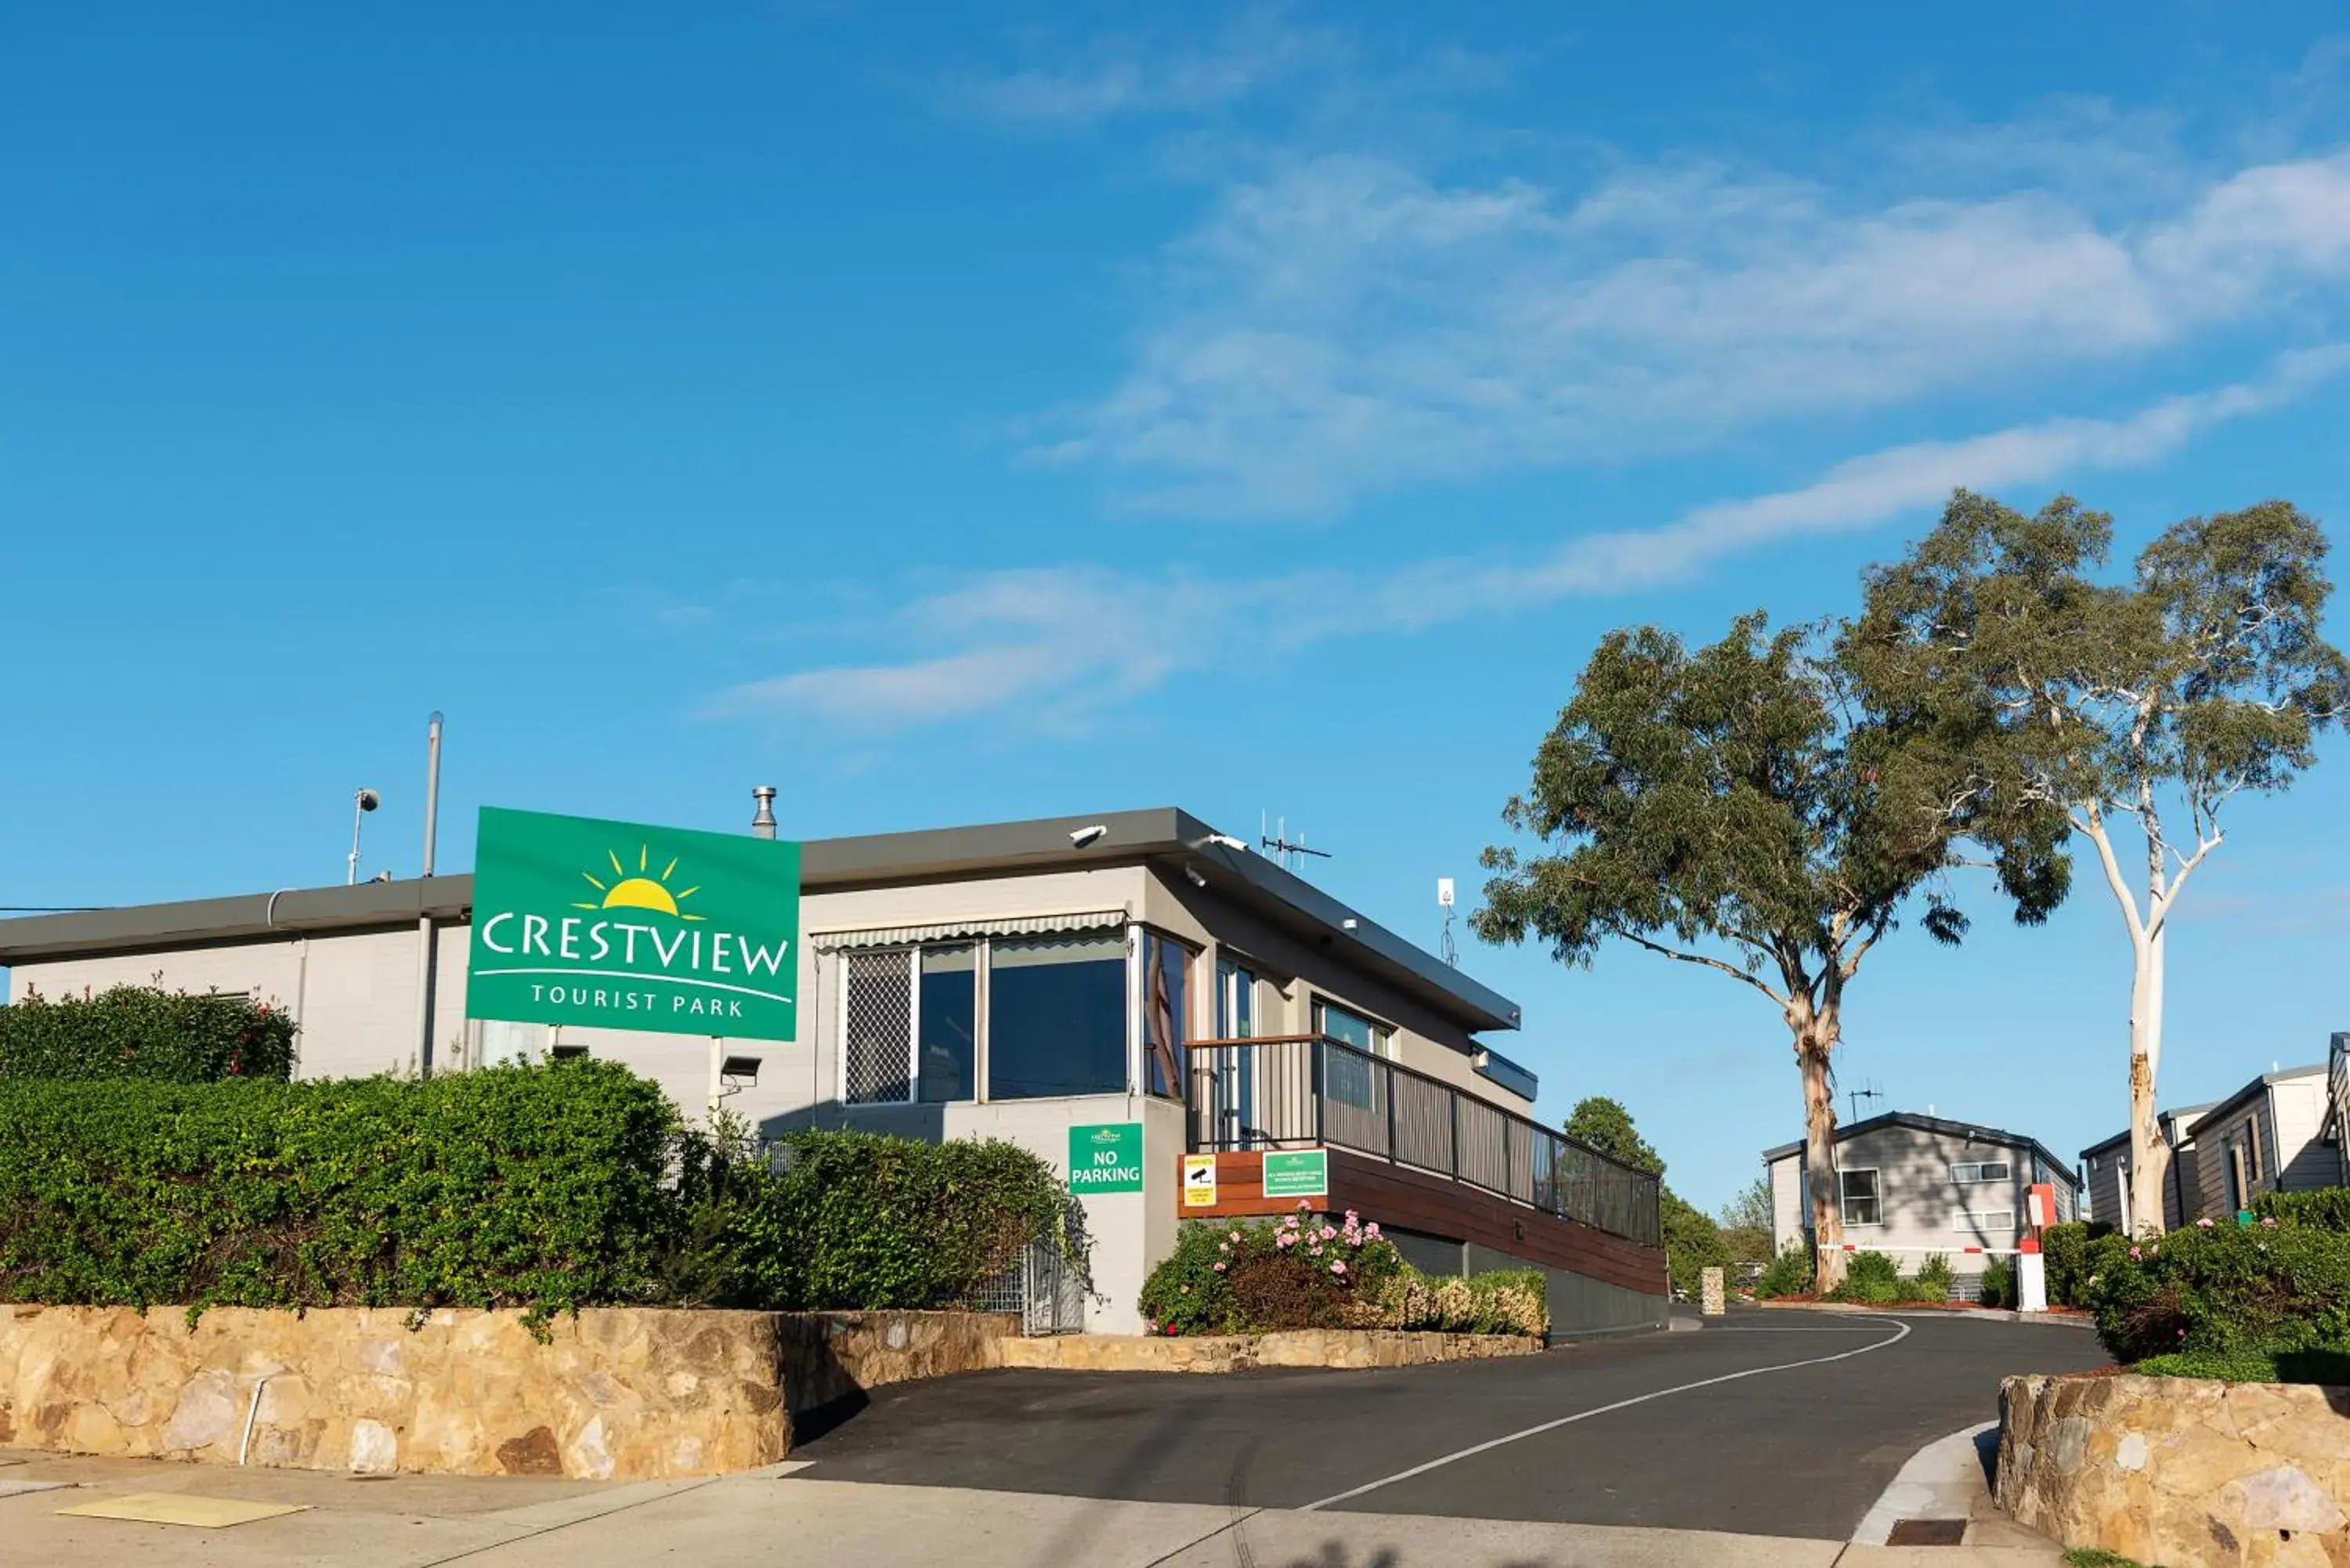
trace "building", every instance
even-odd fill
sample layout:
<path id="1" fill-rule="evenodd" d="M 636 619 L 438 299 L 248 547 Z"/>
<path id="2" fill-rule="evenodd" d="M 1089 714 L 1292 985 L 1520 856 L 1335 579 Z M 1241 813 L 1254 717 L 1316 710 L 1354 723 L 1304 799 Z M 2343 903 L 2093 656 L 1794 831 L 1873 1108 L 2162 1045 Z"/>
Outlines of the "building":
<path id="1" fill-rule="evenodd" d="M 2190 1126 L 2218 1103 L 2206 1102 L 2157 1112 L 2157 1130 L 2170 1151 L 2170 1165 L 2164 1183 L 2164 1229 L 2175 1229 L 2201 1213 L 2197 1143 L 2189 1134 Z M 2088 1201 L 2086 1217 L 2126 1232 L 2132 1190 L 2130 1136 L 2127 1129 L 2080 1152 Z"/>
<path id="2" fill-rule="evenodd" d="M 2251 1208 L 2254 1196 L 2270 1191 L 2298 1191 L 2342 1184 L 2343 1166 L 2340 1147 L 2330 1136 L 2326 1126 L 2331 1101 L 2327 1064 L 2274 1070 L 2253 1080 L 2204 1114 L 2188 1130 L 2199 1150 L 2196 1172 L 2197 1216 L 2222 1220 Z"/>
<path id="3" fill-rule="evenodd" d="M 1910 1270 L 1928 1254 L 1943 1254 L 1970 1293 L 1984 1257 L 2013 1252 L 2027 1229 L 2025 1190 L 2035 1182 L 2054 1185 L 2058 1221 L 2070 1220 L 2077 1211 L 2077 1179 L 2054 1155 L 2035 1140 L 1999 1129 L 1912 1113 L 1890 1112 L 1839 1127 L 1835 1136 L 1845 1240 L 1852 1250 L 1887 1252 Z M 1810 1246 L 1810 1229 L 1804 1146 L 1800 1139 L 1763 1152 L 1773 1199 L 1774 1249 Z"/>
<path id="4" fill-rule="evenodd" d="M 1327 1150 L 1323 1202 L 1376 1217 L 1420 1267 L 1455 1271 L 1513 1260 L 1551 1271 L 1554 1323 L 1565 1333 L 1660 1326 L 1666 1301 L 1654 1183 L 1532 1121 L 1536 1079 L 1481 1038 L 1520 1027 L 1519 1006 L 1183 812 L 1161 809 L 804 843 L 795 1038 L 778 1042 L 467 1019 L 464 998 L 473 877 L 457 876 L 271 893 L 0 921 L 12 1001 L 132 983 L 261 994 L 292 1011 L 302 1076 L 461 1070 L 481 1062 L 578 1052 L 621 1060 L 691 1111 L 721 1106 L 773 1134 L 807 1126 L 861 1127 L 923 1137 L 996 1137 L 1025 1146 L 1067 1174 L 1077 1138 L 1113 1130 L 1139 1143 L 1139 1189 L 1080 1193 L 1093 1249 L 1089 1329 L 1131 1332 L 1142 1279 L 1171 1249 L 1181 1219 L 1282 1210 L 1263 1173 L 1266 1151 Z M 1205 1155 L 1217 1178 L 1182 1204 L 1186 1155 Z"/>

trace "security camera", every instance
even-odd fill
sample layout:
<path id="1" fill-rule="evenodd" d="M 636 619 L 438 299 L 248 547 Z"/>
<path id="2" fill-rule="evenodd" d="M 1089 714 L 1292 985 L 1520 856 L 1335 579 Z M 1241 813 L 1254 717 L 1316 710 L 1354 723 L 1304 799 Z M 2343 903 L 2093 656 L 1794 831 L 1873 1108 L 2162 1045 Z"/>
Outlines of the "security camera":
<path id="1" fill-rule="evenodd" d="M 1208 886 L 1207 878 L 1195 868 L 1187 867 L 1184 871 L 1188 878 L 1193 886 L 1203 888 Z"/>
<path id="2" fill-rule="evenodd" d="M 1071 831 L 1068 836 L 1074 847 L 1082 848 L 1089 846 L 1106 836 L 1107 828 L 1106 824 L 1094 824 Z"/>
<path id="3" fill-rule="evenodd" d="M 1210 845 L 1239 851 L 1244 853 L 1248 852 L 1250 846 L 1243 840 L 1229 835 L 1219 833 L 1211 833 L 1204 841 Z"/>
<path id="4" fill-rule="evenodd" d="M 380 808 L 381 802 L 380 794 L 375 789 L 363 788 L 357 793 L 357 805 L 362 812 L 373 812 Z"/>

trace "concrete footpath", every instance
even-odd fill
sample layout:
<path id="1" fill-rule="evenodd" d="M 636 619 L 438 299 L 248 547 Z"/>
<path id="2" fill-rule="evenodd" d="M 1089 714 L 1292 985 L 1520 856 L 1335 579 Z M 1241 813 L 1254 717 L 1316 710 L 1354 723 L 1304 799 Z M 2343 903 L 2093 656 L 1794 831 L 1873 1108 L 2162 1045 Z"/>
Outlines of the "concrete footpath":
<path id="1" fill-rule="evenodd" d="M 2054 1568 L 2056 1552 L 2017 1532 L 2010 1544 L 1906 1548 L 1698 1531 L 1340 1511 L 1305 1511 L 823 1480 L 795 1472 L 631 1485 L 401 1476 L 371 1480 L 305 1472 L 32 1457 L 0 1468 L 0 1561 L 60 1568 L 302 1568 L 363 1564 L 369 1568 L 631 1568 L 663 1563 L 717 1568 L 849 1562 L 868 1568 L 1874 1568 L 1935 1563 L 1970 1568 Z M 143 1492 L 293 1504 L 304 1510 L 218 1530 L 58 1515 L 61 1508 Z"/>

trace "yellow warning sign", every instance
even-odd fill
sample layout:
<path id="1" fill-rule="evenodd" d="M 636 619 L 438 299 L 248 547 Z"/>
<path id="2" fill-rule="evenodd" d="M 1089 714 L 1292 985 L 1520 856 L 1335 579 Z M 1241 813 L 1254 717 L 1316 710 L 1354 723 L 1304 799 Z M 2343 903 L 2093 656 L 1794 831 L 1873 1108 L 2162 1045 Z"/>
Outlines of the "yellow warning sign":
<path id="1" fill-rule="evenodd" d="M 1212 1154 L 1186 1154 L 1183 1166 L 1183 1206 L 1188 1209 L 1213 1207 L 1217 1201 L 1217 1179 L 1215 1158 Z"/>

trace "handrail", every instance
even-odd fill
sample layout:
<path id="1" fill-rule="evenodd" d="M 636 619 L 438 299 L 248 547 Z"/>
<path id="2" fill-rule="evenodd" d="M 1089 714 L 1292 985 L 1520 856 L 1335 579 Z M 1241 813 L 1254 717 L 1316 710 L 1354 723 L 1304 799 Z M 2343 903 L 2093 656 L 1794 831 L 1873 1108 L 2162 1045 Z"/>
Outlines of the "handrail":
<path id="1" fill-rule="evenodd" d="M 1444 1081 L 1326 1034 L 1308 1033 L 1187 1042 L 1191 1063 L 1187 1100 L 1194 1117 L 1189 1142 L 1193 1148 L 1262 1147 L 1288 1143 L 1328 1144 L 1430 1170 L 1549 1212 L 1565 1215 L 1650 1246 L 1661 1244 L 1658 1184 L 1654 1176 L 1572 1137 Z M 1227 1091 L 1218 1087 L 1212 1052 L 1263 1052 L 1272 1083 Z M 1359 1082 L 1362 1099 L 1333 1095 L 1334 1058 L 1355 1064 L 1336 1077 Z M 1399 1124 L 1399 1085 L 1410 1085 L 1422 1116 Z M 1584 1174 L 1565 1174 L 1561 1157 L 1570 1151 L 1598 1168 Z M 1201 1135 L 1201 1116 L 1243 1123 L 1229 1139 L 1212 1122 Z M 1244 1125 L 1251 1115 L 1281 1124 L 1286 1116 L 1294 1124 L 1264 1128 Z M 1580 1189 L 1586 1201 L 1570 1204 L 1569 1187 Z M 1297 1046 L 1311 1050 L 1305 1064 L 1293 1060 Z M 1613 1186 L 1620 1201 L 1608 1202 L 1602 1188 Z M 1513 1147 L 1520 1137 L 1526 1141 L 1523 1161 Z M 1243 1096 L 1254 1102 L 1245 1109 L 1233 1102 Z"/>

